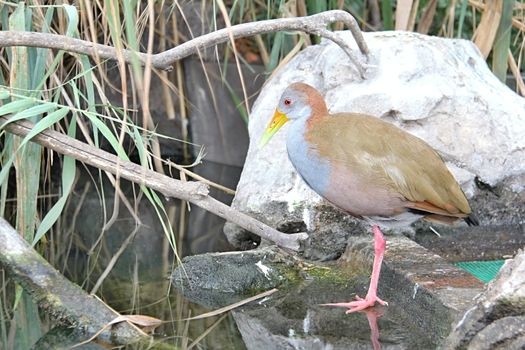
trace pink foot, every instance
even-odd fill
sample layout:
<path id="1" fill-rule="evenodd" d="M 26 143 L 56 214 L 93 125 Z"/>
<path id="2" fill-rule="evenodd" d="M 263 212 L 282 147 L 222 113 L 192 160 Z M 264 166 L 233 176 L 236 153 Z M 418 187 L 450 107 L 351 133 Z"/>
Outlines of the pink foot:
<path id="1" fill-rule="evenodd" d="M 355 297 L 356 301 L 347 302 L 345 303 L 335 303 L 321 304 L 321 306 L 326 306 L 345 307 L 349 309 L 345 313 L 347 314 L 366 309 L 366 308 L 374 306 L 376 302 L 382 305 L 388 305 L 388 303 L 382 300 L 376 295 L 368 295 L 364 298 L 357 296 Z"/>
<path id="2" fill-rule="evenodd" d="M 374 258 L 371 279 L 367 295 L 364 299 L 356 295 L 356 301 L 344 303 L 338 303 L 320 304 L 323 306 L 328 306 L 345 307 L 349 309 L 346 312 L 347 314 L 362 310 L 372 306 L 377 302 L 382 305 L 388 305 L 388 303 L 377 297 L 377 290 L 381 266 L 386 245 L 386 242 L 381 232 L 380 228 L 375 224 L 372 228 L 374 235 L 374 244 L 375 254 Z"/>

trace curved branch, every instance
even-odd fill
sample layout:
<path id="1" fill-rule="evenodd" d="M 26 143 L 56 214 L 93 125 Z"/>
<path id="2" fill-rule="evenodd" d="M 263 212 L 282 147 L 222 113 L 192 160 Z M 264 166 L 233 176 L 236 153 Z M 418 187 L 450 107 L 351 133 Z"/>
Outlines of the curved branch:
<path id="1" fill-rule="evenodd" d="M 167 196 L 185 200 L 238 225 L 243 228 L 263 238 L 271 241 L 281 247 L 297 251 L 303 248 L 302 243 L 309 238 L 306 233 L 288 234 L 282 233 L 263 223 L 247 215 L 232 208 L 208 195 L 208 186 L 200 182 L 184 182 L 153 171 L 131 162 L 123 160 L 112 154 L 94 147 L 56 131 L 47 129 L 35 136 L 30 140 L 47 148 L 71 157 L 102 170 L 124 178 L 140 185 L 144 185 Z M 0 129 L 4 129 L 13 134 L 24 137 L 33 129 L 34 124 L 28 121 L 18 121 L 9 123 L 9 117 L 3 116 L 0 119 Z"/>
<path id="2" fill-rule="evenodd" d="M 151 55 L 151 60 L 153 67 L 161 69 L 171 69 L 172 64 L 181 59 L 196 53 L 205 48 L 226 42 L 230 39 L 230 33 L 235 38 L 239 38 L 279 31 L 301 31 L 311 34 L 315 34 L 333 41 L 343 49 L 363 77 L 365 69 L 364 65 L 355 55 L 348 44 L 341 38 L 326 29 L 328 24 L 335 22 L 343 22 L 350 30 L 362 54 L 367 55 L 369 51 L 356 21 L 352 15 L 342 10 L 333 10 L 309 16 L 268 20 L 245 23 L 222 29 L 200 36 L 175 47 L 160 53 Z M 0 47 L 23 46 L 55 49 L 107 59 L 117 60 L 117 50 L 113 47 L 55 34 L 27 32 L 2 31 L 0 35 Z M 125 62 L 130 63 L 134 55 L 144 64 L 148 58 L 148 54 L 132 51 L 126 49 L 122 52 Z"/>

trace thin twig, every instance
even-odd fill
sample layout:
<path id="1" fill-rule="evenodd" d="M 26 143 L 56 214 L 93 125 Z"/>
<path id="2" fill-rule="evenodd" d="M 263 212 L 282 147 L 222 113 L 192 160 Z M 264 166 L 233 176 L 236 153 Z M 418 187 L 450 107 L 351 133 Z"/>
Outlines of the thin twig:
<path id="1" fill-rule="evenodd" d="M 186 175 L 190 176 L 191 177 L 196 180 L 206 184 L 211 187 L 217 188 L 217 189 L 222 191 L 227 194 L 234 195 L 236 194 L 235 190 L 234 190 L 222 185 L 209 180 L 189 170 L 184 166 L 182 166 L 173 162 L 167 159 L 166 164 L 168 164 L 171 168 L 171 166 L 175 168 Z"/>
<path id="2" fill-rule="evenodd" d="M 343 38 L 326 29 L 329 24 L 335 22 L 343 22 L 350 30 L 362 54 L 367 55 L 369 51 L 356 21 L 352 15 L 342 10 L 332 10 L 306 17 L 284 18 L 245 23 L 222 29 L 200 36 L 161 53 L 150 55 L 143 53 L 137 53 L 126 49 L 121 51 L 124 62 L 131 63 L 135 56 L 144 64 L 150 60 L 153 67 L 161 69 L 170 69 L 176 61 L 196 53 L 205 48 L 226 42 L 230 39 L 230 35 L 234 38 L 239 38 L 279 31 L 300 31 L 321 36 L 333 41 L 343 49 L 355 65 L 362 76 L 364 76 L 365 64 L 354 54 L 349 45 Z M 117 60 L 118 55 L 117 50 L 113 47 L 61 35 L 46 33 L 3 31 L 0 34 L 0 47 L 23 46 L 56 49 L 107 59 Z"/>

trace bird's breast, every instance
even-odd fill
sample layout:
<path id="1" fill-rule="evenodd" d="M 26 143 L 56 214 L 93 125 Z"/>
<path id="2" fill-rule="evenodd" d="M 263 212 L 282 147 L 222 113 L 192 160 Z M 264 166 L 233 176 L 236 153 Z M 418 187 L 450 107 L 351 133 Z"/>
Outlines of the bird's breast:
<path id="1" fill-rule="evenodd" d="M 316 192 L 323 197 L 329 186 L 331 167 L 329 160 L 319 155 L 318 149 L 315 145 L 308 142 L 305 137 L 306 127 L 306 120 L 295 120 L 290 126 L 287 137 L 287 149 L 289 158 L 298 173 L 307 184 Z"/>

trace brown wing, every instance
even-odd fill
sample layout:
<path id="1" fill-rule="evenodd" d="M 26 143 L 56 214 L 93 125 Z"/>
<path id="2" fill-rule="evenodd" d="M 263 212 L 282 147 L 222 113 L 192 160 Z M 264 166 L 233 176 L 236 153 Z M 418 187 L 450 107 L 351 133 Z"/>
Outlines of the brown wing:
<path id="1" fill-rule="evenodd" d="M 334 161 L 343 164 L 351 171 L 359 173 L 377 186 L 386 186 L 406 198 L 408 207 L 440 216 L 465 217 L 472 211 L 459 185 L 440 157 L 430 146 L 420 139 L 391 124 L 374 117 L 364 115 L 343 113 L 324 118 L 316 127 L 316 136 L 321 144 L 318 151 Z"/>

